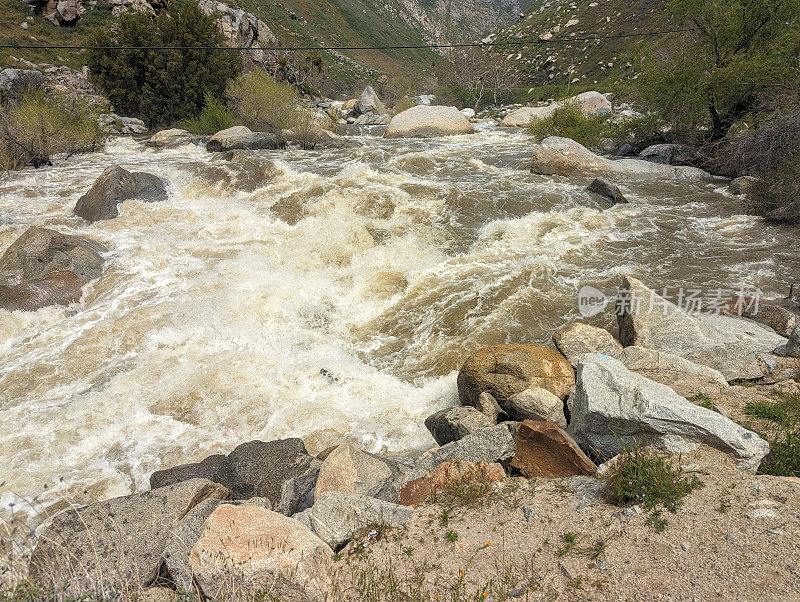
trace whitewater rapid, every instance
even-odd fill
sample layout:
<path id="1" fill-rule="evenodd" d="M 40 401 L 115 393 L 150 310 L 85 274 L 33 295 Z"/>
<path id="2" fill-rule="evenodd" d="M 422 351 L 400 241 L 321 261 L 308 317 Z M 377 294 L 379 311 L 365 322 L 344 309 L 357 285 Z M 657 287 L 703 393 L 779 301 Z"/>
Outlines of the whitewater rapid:
<path id="1" fill-rule="evenodd" d="M 532 175 L 525 169 L 532 141 L 524 134 L 479 125 L 477 135 L 429 140 L 348 139 L 346 148 L 255 152 L 231 162 L 193 145 L 157 152 L 132 139 L 116 138 L 100 152 L 59 161 L 52 167 L 6 175 L 0 181 L 0 252 L 33 224 L 94 238 L 109 248 L 104 276 L 86 287 L 80 304 L 25 313 L 0 311 L 0 484 L 0 516 L 44 508 L 108 498 L 146 489 L 152 471 L 228 451 L 243 441 L 299 436 L 313 453 L 346 438 L 375 453 L 425 449 L 433 443 L 422 422 L 428 414 L 457 402 L 456 371 L 471 350 L 494 343 L 548 341 L 554 329 L 578 317 L 575 292 L 585 283 L 612 294 L 621 274 L 634 274 L 652 286 L 759 287 L 768 296 L 784 296 L 800 265 L 794 229 L 768 227 L 740 213 L 739 200 L 724 192 L 724 183 L 645 183 L 623 187 L 632 203 L 606 208 L 583 189 L 588 182 Z M 108 165 L 116 163 L 128 169 L 152 172 L 169 180 L 169 199 L 162 203 L 124 202 L 118 218 L 89 225 L 70 215 L 76 201 Z M 23 503 L 36 495 L 35 509 Z"/>

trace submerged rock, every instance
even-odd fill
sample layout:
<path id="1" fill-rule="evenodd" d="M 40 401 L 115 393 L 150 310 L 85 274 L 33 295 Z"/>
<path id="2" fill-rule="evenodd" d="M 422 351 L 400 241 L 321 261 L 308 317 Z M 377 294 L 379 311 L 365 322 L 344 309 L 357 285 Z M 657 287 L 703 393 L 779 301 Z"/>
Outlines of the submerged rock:
<path id="1" fill-rule="evenodd" d="M 329 491 L 320 495 L 311 508 L 293 516 L 293 518 L 307 527 L 334 550 L 340 549 L 352 539 L 354 535 L 368 527 L 378 526 L 396 528 L 403 527 L 416 513 L 408 507 L 364 496 Z"/>
<path id="2" fill-rule="evenodd" d="M 620 361 L 612 358 L 586 355 L 578 364 L 576 391 L 568 400 L 571 419 L 568 431 L 584 450 L 606 461 L 623 451 L 624 447 L 649 446 L 675 453 L 689 452 L 702 443 L 734 455 L 743 469 L 755 471 L 769 450 L 769 445 L 757 435 L 716 412 L 693 404 L 668 387 L 628 370 Z"/>
<path id="3" fill-rule="evenodd" d="M 596 471 L 596 466 L 583 452 L 569 435 L 557 425 L 551 422 L 526 420 L 519 425 L 515 437 L 516 453 L 509 466 L 518 470 L 527 478 L 541 477 L 552 478 L 580 475 L 593 475 Z"/>
<path id="4" fill-rule="evenodd" d="M 699 181 L 713 180 L 713 176 L 702 170 L 692 167 L 678 167 L 653 163 L 639 159 L 628 159 L 612 160 L 597 155 L 571 139 L 558 137 L 548 137 L 534 147 L 531 168 L 532 173 L 544 175 L 575 176 L 585 176 L 597 178 L 608 178 L 627 181 L 650 180 L 654 178 Z"/>
<path id="5" fill-rule="evenodd" d="M 331 584 L 333 550 L 299 521 L 266 509 L 254 506 L 235 506 L 222 504 L 206 520 L 200 537 L 191 550 L 189 562 L 195 579 L 205 595 L 213 599 L 230 599 L 234 597 L 245 599 L 264 595 L 287 601 L 320 601 L 326 598 Z"/>
<path id="6" fill-rule="evenodd" d="M 628 203 L 629 202 L 622 193 L 619 188 L 606 180 L 599 178 L 595 178 L 587 188 L 588 191 L 604 197 L 612 201 L 612 205 Z"/>
<path id="7" fill-rule="evenodd" d="M 394 116 L 391 120 L 384 134 L 384 138 L 422 138 L 454 135 L 473 134 L 474 130 L 469 120 L 454 107 L 450 106 L 431 106 L 419 105 L 410 108 Z"/>
<path id="8" fill-rule="evenodd" d="M 129 591 L 131 587 L 143 587 L 151 584 L 157 576 L 165 544 L 182 519 L 197 505 L 209 498 L 226 499 L 232 494 L 227 488 L 204 479 L 193 479 L 175 485 L 100 502 L 81 508 L 71 508 L 56 515 L 50 524 L 42 530 L 30 561 L 30 579 L 43 586 L 60 585 L 66 582 L 85 585 L 86 591 L 102 582 L 108 589 L 108 593 Z"/>
<path id="9" fill-rule="evenodd" d="M 50 305 L 62 305 L 80 301 L 83 285 L 99 277 L 102 273 L 105 248 L 97 242 L 78 236 L 67 235 L 45 228 L 31 227 L 13 243 L 0 258 L 0 307 L 10 310 L 32 311 Z"/>
<path id="10" fill-rule="evenodd" d="M 160 178 L 152 174 L 144 172 L 130 172 L 117 165 L 106 168 L 87 193 L 80 197 L 74 209 L 74 214 L 85 219 L 91 223 L 102 220 L 113 219 L 119 215 L 118 205 L 126 200 L 134 199 L 146 202 L 157 202 L 166 200 L 167 195 L 164 183 Z"/>

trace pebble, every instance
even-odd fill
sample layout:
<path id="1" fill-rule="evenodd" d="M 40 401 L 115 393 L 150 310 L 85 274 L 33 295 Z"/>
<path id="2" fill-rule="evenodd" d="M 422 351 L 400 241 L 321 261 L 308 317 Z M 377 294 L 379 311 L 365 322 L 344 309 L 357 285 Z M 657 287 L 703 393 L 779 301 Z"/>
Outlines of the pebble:
<path id="1" fill-rule="evenodd" d="M 783 530 L 781 529 L 779 529 L 775 528 L 777 529 L 772 529 L 768 530 L 768 533 L 774 535 L 781 535 L 783 534 Z"/>
<path id="2" fill-rule="evenodd" d="M 725 540 L 731 542 L 735 541 L 735 538 L 729 533 L 728 532 L 725 536 Z"/>
<path id="3" fill-rule="evenodd" d="M 690 548 L 691 550 L 691 544 L 687 542 L 684 542 L 680 544 L 680 546 L 683 551 L 688 551 Z"/>
<path id="4" fill-rule="evenodd" d="M 781 505 L 779 503 L 773 500 L 769 499 L 762 499 L 756 501 L 749 504 L 749 507 L 756 508 L 777 508 Z"/>
<path id="5" fill-rule="evenodd" d="M 745 515 L 747 518 L 752 519 L 778 518 L 778 515 L 774 511 L 768 508 L 758 508 L 753 510 L 752 510 Z"/>
<path id="6" fill-rule="evenodd" d="M 623 509 L 623 515 L 627 517 L 632 517 L 639 516 L 642 512 L 642 508 L 638 505 L 637 505 Z"/>
<path id="7" fill-rule="evenodd" d="M 685 464 L 680 467 L 683 471 L 688 472 L 695 472 L 700 470 L 700 465 L 695 463 L 691 463 L 693 464 Z"/>
<path id="8" fill-rule="evenodd" d="M 525 520 L 528 522 L 532 521 L 537 515 L 535 511 L 530 506 L 526 505 L 521 508 L 524 515 Z"/>

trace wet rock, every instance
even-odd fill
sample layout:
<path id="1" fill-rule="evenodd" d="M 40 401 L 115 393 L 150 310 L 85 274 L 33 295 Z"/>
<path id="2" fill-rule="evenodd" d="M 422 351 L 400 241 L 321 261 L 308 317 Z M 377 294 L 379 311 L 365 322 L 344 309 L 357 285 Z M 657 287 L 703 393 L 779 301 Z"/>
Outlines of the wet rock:
<path id="1" fill-rule="evenodd" d="M 749 176 L 741 176 L 731 181 L 729 188 L 732 194 L 743 196 L 747 196 L 751 191 L 753 187 L 758 181 L 757 177 Z"/>
<path id="2" fill-rule="evenodd" d="M 214 481 L 219 482 L 221 472 L 224 468 L 226 460 L 226 456 L 222 455 L 212 455 L 197 463 L 189 463 L 166 469 L 153 472 L 150 477 L 150 485 L 151 489 L 155 489 L 190 479 L 197 478 L 202 478 Z"/>
<path id="3" fill-rule="evenodd" d="M 233 150 L 252 150 L 279 149 L 284 146 L 275 134 L 262 132 L 253 132 L 248 128 L 244 126 L 235 126 L 216 133 L 209 140 L 206 147 L 209 152 L 223 152 Z"/>
<path id="4" fill-rule="evenodd" d="M 550 421 L 563 428 L 567 426 L 564 410 L 564 403 L 559 397 L 546 389 L 539 387 L 531 387 L 509 397 L 504 404 L 506 411 L 511 418 L 518 421 L 529 420 L 539 420 Z"/>
<path id="5" fill-rule="evenodd" d="M 510 464 L 511 468 L 516 468 L 527 478 L 541 477 L 552 478 L 579 475 L 593 475 L 596 471 L 596 466 L 580 449 L 573 439 L 553 422 L 525 420 L 519 426 L 515 436 L 516 453 Z"/>
<path id="6" fill-rule="evenodd" d="M 615 153 L 615 157 L 631 157 L 638 156 L 638 151 L 635 146 L 629 143 L 624 143 L 619 147 Z"/>
<path id="7" fill-rule="evenodd" d="M 267 442 L 253 441 L 239 445 L 228 456 L 223 469 L 220 474 L 220 482 L 231 489 L 235 499 L 249 499 L 253 497 L 264 497 L 269 499 L 276 511 L 288 515 L 296 513 L 314 488 L 321 465 L 319 461 L 308 454 L 302 439 L 291 438 Z"/>
<path id="8" fill-rule="evenodd" d="M 191 143 L 196 139 L 196 136 L 185 130 L 176 128 L 163 130 L 156 133 L 144 143 L 147 146 L 157 148 L 176 148 Z"/>
<path id="9" fill-rule="evenodd" d="M 640 299 L 639 303 L 625 302 L 617 313 L 620 332 L 620 341 L 625 347 L 635 345 L 680 356 L 697 364 L 707 366 L 721 372 L 727 380 L 760 378 L 763 374 L 759 360 L 760 356 L 771 352 L 786 341 L 783 337 L 753 321 L 735 316 L 708 314 L 693 315 L 681 310 L 669 300 L 664 299 L 635 279 L 624 277 L 620 293 L 623 299 Z"/>
<path id="10" fill-rule="evenodd" d="M 612 160 L 597 155 L 571 139 L 558 137 L 548 137 L 534 147 L 531 166 L 532 173 L 543 175 L 575 176 L 614 179 L 624 181 L 637 181 L 659 179 L 698 181 L 711 181 L 714 177 L 702 170 L 692 167 L 662 165 L 639 159 L 630 159 Z"/>
<path id="11" fill-rule="evenodd" d="M 618 187 L 604 179 L 596 178 L 592 182 L 587 188 L 587 190 L 611 200 L 612 205 L 629 202 L 622 193 Z"/>
<path id="12" fill-rule="evenodd" d="M 278 513 L 254 506 L 235 506 L 223 504 L 212 513 L 205 523 L 200 537 L 191 550 L 189 560 L 195 579 L 205 595 L 214 599 L 249 598 L 258 594 L 289 601 L 321 601 L 328 595 L 331 581 L 333 551 L 324 542 L 298 521 Z"/>
<path id="13" fill-rule="evenodd" d="M 474 130 L 468 119 L 453 106 L 429 106 L 419 105 L 410 108 L 394 116 L 391 120 L 384 134 L 384 138 L 423 138 L 454 135 L 473 134 Z"/>
<path id="14" fill-rule="evenodd" d="M 183 517 L 177 527 L 170 535 L 163 550 L 162 557 L 170 576 L 180 590 L 187 592 L 194 591 L 192 569 L 189 562 L 189 556 L 192 549 L 201 536 L 204 523 L 211 514 L 222 504 L 255 506 L 271 510 L 270 501 L 264 498 L 254 498 L 244 501 L 234 501 L 211 498 L 201 502 Z"/>
<path id="15" fill-rule="evenodd" d="M 497 422 L 492 420 L 474 407 L 466 406 L 456 406 L 439 411 L 425 419 L 425 426 L 439 445 L 443 445 L 460 439 L 477 429 L 494 426 Z"/>
<path id="16" fill-rule="evenodd" d="M 82 237 L 67 235 L 45 228 L 31 227 L 9 246 L 0 259 L 0 307 L 10 310 L 32 311 L 48 305 L 73 303 L 80 300 L 83 285 L 101 275 L 104 261 L 102 254 L 107 251 L 101 244 Z"/>
<path id="17" fill-rule="evenodd" d="M 602 354 L 615 357 L 622 352 L 622 346 L 607 330 L 579 322 L 574 322 L 556 331 L 553 335 L 553 342 L 556 347 L 567 359 L 571 365 L 575 366 L 580 357 L 588 353 L 595 354 Z"/>
<path id="18" fill-rule="evenodd" d="M 112 134 L 123 134 L 127 135 L 142 134 L 148 131 L 145 124 L 141 119 L 121 116 L 112 113 L 99 117 L 98 123 L 104 132 Z"/>
<path id="19" fill-rule="evenodd" d="M 353 495 L 376 497 L 386 494 L 387 482 L 393 475 L 393 471 L 387 463 L 380 459 L 349 444 L 343 444 L 332 450 L 325 458 L 320 468 L 314 493 L 315 501 L 325 492 L 338 492 Z"/>
<path id="20" fill-rule="evenodd" d="M 398 480 L 398 488 L 402 488 L 408 482 L 427 475 L 444 463 L 458 460 L 475 463 L 482 462 L 493 463 L 510 459 L 514 456 L 515 449 L 513 436 L 507 427 L 501 424 L 493 427 L 480 429 L 469 434 L 459 440 L 428 451 L 418 458 L 413 468 L 402 475 Z"/>
<path id="21" fill-rule="evenodd" d="M 409 507 L 375 499 L 370 497 L 347 494 L 339 492 L 328 491 L 317 497 L 313 507 L 293 516 L 293 518 L 308 528 L 334 550 L 338 550 L 350 541 L 354 535 L 368 527 L 379 525 L 385 527 L 402 528 L 416 513 Z"/>
<path id="22" fill-rule="evenodd" d="M 502 482 L 506 476 L 503 467 L 497 463 L 483 461 L 473 462 L 459 459 L 439 464 L 434 470 L 406 482 L 400 490 L 400 503 L 406 506 L 414 507 L 426 501 L 434 494 L 446 488 L 464 484 L 480 482 Z"/>
<path id="23" fill-rule="evenodd" d="M 608 460 L 623 450 L 623 444 L 630 448 L 649 445 L 669 452 L 680 453 L 691 451 L 702 443 L 734 455 L 738 459 L 740 468 L 754 472 L 770 449 L 766 441 L 716 412 L 694 405 L 668 387 L 630 371 L 617 359 L 586 355 L 578 364 L 576 390 L 569 400 L 571 420 L 568 431 L 582 448 L 603 460 Z"/>
<path id="24" fill-rule="evenodd" d="M 32 70 L 7 68 L 0 71 L 0 90 L 8 91 L 17 90 L 23 90 L 37 88 L 44 84 L 44 76 L 39 70 Z"/>
<path id="25" fill-rule="evenodd" d="M 147 586 L 156 579 L 165 544 L 182 519 L 197 505 L 209 498 L 226 499 L 232 494 L 227 488 L 203 479 L 194 479 L 147 492 L 113 499 L 76 509 L 71 508 L 55 516 L 51 524 L 42 530 L 30 562 L 30 576 L 34 582 L 44 585 L 59 584 L 65 582 L 82 583 L 88 588 L 104 581 L 108 593 L 128 591 L 131 586 Z"/>
<path id="26" fill-rule="evenodd" d="M 87 193 L 80 197 L 74 209 L 74 214 L 85 219 L 91 223 L 102 220 L 113 219 L 119 215 L 118 205 L 126 200 L 134 199 L 146 202 L 157 202 L 166 200 L 167 194 L 163 181 L 157 176 L 144 172 L 130 172 L 117 165 L 106 168 Z"/>
<path id="27" fill-rule="evenodd" d="M 467 359 L 462 366 L 457 379 L 457 386 L 461 403 L 466 406 L 475 406 L 481 393 L 489 392 L 505 412 L 512 415 L 507 406 L 511 396 L 531 388 L 544 388 L 563 400 L 568 395 L 571 387 L 574 383 L 574 372 L 568 361 L 559 353 L 552 349 L 538 345 L 524 344 L 490 346 L 478 350 Z"/>
<path id="28" fill-rule="evenodd" d="M 639 153 L 639 157 L 644 160 L 666 165 L 683 166 L 687 166 L 696 165 L 699 161 L 699 157 L 696 152 L 689 148 L 681 145 L 673 144 L 658 144 L 647 147 Z"/>

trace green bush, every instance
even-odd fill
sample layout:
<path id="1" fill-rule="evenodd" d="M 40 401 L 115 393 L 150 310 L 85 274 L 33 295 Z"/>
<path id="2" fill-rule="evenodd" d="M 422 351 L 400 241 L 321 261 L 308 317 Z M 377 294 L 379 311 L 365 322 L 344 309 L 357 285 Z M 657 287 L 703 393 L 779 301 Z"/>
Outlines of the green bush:
<path id="1" fill-rule="evenodd" d="M 760 428 L 755 427 L 770 444 L 771 451 L 765 458 L 760 467 L 759 473 L 772 475 L 800 477 L 800 394 L 779 393 L 777 401 L 771 402 L 760 402 L 748 403 L 745 407 L 744 411 L 747 415 L 762 421 L 764 426 Z"/>
<path id="2" fill-rule="evenodd" d="M 643 149 L 651 145 L 669 142 L 670 138 L 665 131 L 667 125 L 660 116 L 655 114 L 648 115 L 624 117 L 612 122 L 608 120 L 604 137 L 613 140 L 618 147 L 628 142 L 638 149 Z"/>
<path id="3" fill-rule="evenodd" d="M 190 132 L 201 135 L 210 135 L 238 124 L 235 114 L 221 101 L 210 94 L 206 94 L 204 107 L 201 113 L 198 117 L 184 121 L 183 127 Z"/>
<path id="4" fill-rule="evenodd" d="M 550 136 L 556 136 L 569 138 L 588 148 L 596 148 L 601 142 L 605 134 L 607 117 L 603 116 L 591 116 L 584 113 L 579 103 L 574 101 L 566 101 L 549 116 L 544 118 L 532 119 L 528 126 L 528 130 L 538 141 Z"/>
<path id="5" fill-rule="evenodd" d="M 97 123 L 103 108 L 77 97 L 38 90 L 32 90 L 14 99 L 6 99 L 0 107 L 0 170 L 11 170 L 29 166 L 37 167 L 48 164 L 55 155 L 63 154 L 68 157 L 77 153 L 95 151 L 106 137 Z"/>
<path id="6" fill-rule="evenodd" d="M 206 94 L 222 99 L 227 83 L 241 70 L 241 59 L 237 51 L 195 50 L 155 50 L 147 47 L 224 47 L 222 34 L 213 18 L 202 13 L 195 0 L 171 0 L 168 12 L 163 10 L 157 17 L 138 12 L 123 15 L 119 20 L 117 29 L 97 34 L 91 39 L 91 45 L 98 47 L 89 52 L 88 61 L 93 80 L 102 88 L 117 112 L 130 116 L 140 117 L 150 126 L 174 124 L 199 115 L 203 108 Z M 145 47 L 144 49 L 126 49 L 131 47 Z"/>

